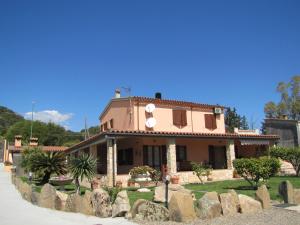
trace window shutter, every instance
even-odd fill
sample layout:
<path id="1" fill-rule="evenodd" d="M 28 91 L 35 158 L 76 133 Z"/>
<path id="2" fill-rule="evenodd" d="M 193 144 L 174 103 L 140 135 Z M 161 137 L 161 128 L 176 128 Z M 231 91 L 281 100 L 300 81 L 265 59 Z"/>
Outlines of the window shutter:
<path id="1" fill-rule="evenodd" d="M 205 116 L 205 128 L 210 129 L 212 129 L 212 121 L 210 115 L 211 114 L 207 114 L 203 115 Z"/>
<path id="2" fill-rule="evenodd" d="M 181 110 L 181 126 L 187 126 L 187 115 L 186 110 Z"/>
<path id="3" fill-rule="evenodd" d="M 111 119 L 110 122 L 110 127 L 112 130 L 113 126 L 113 119 Z"/>
<path id="4" fill-rule="evenodd" d="M 178 110 L 174 109 L 173 112 L 173 124 L 176 126 L 181 126 L 181 110 Z"/>
<path id="5" fill-rule="evenodd" d="M 213 130 L 217 128 L 216 119 L 215 115 L 211 115 L 212 123 L 212 128 Z"/>

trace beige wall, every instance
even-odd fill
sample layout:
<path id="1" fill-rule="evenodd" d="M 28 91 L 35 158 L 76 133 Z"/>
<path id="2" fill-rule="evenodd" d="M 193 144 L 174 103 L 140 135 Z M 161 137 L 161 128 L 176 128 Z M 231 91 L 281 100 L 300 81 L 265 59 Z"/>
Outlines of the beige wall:
<path id="1" fill-rule="evenodd" d="M 200 109 L 182 108 L 187 110 L 187 126 L 183 127 L 178 127 L 173 124 L 173 108 L 169 107 L 157 106 L 152 115 L 145 112 L 145 105 L 140 105 L 138 106 L 134 106 L 134 130 L 149 130 L 145 125 L 146 119 L 153 116 L 156 119 L 157 123 L 155 127 L 150 130 L 158 131 L 184 132 L 189 132 L 220 133 L 225 133 L 224 114 L 217 115 L 216 119 L 217 125 L 217 129 L 213 130 L 206 129 L 205 126 L 204 114 L 213 114 L 212 110 L 208 109 Z"/>

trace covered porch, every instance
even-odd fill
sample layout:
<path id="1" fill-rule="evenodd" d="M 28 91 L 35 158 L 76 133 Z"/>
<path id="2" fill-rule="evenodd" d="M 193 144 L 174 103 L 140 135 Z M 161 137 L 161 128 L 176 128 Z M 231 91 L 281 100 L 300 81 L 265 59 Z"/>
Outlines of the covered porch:
<path id="1" fill-rule="evenodd" d="M 130 177 L 129 172 L 131 168 L 144 165 L 147 165 L 161 171 L 163 177 L 167 174 L 179 176 L 179 183 L 189 183 L 200 182 L 191 170 L 191 162 L 203 163 L 212 167 L 212 180 L 218 180 L 231 179 L 233 176 L 233 167 L 232 162 L 237 157 L 255 157 L 265 154 L 269 146 L 274 144 L 276 141 L 266 136 L 262 140 L 261 136 L 243 137 L 232 134 L 221 135 L 191 134 L 178 134 L 155 132 L 122 132 L 112 131 L 97 135 L 69 149 L 69 153 L 75 155 L 79 154 L 83 152 L 90 154 L 97 158 L 97 173 L 101 183 L 110 186 L 115 186 L 117 181 L 121 181 L 123 186 L 127 186 L 127 182 Z"/>

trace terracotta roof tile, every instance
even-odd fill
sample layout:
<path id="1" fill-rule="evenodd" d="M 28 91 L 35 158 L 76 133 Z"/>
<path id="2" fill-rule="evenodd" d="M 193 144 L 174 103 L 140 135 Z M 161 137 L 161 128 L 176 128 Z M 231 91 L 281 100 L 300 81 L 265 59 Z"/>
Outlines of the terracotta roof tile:
<path id="1" fill-rule="evenodd" d="M 62 146 L 39 146 L 37 147 L 41 147 L 43 151 L 48 152 L 61 152 L 65 151 L 68 147 Z M 30 146 L 15 147 L 17 146 L 10 145 L 9 148 L 10 151 L 19 152 L 23 150 L 28 147 Z"/>

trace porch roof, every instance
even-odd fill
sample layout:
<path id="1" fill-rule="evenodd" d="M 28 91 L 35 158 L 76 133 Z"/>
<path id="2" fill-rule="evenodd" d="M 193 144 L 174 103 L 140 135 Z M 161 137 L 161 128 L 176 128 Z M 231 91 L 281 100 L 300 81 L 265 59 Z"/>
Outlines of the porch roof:
<path id="1" fill-rule="evenodd" d="M 108 137 L 148 137 L 175 138 L 188 138 L 209 139 L 221 139 L 244 140 L 278 140 L 280 136 L 276 135 L 269 135 L 247 134 L 225 133 L 212 133 L 178 132 L 156 131 L 147 131 L 125 130 L 111 130 L 109 131 L 105 131 L 93 136 L 92 137 L 73 146 L 69 147 L 66 151 L 69 152 L 83 148 L 93 144 L 98 143 Z"/>

